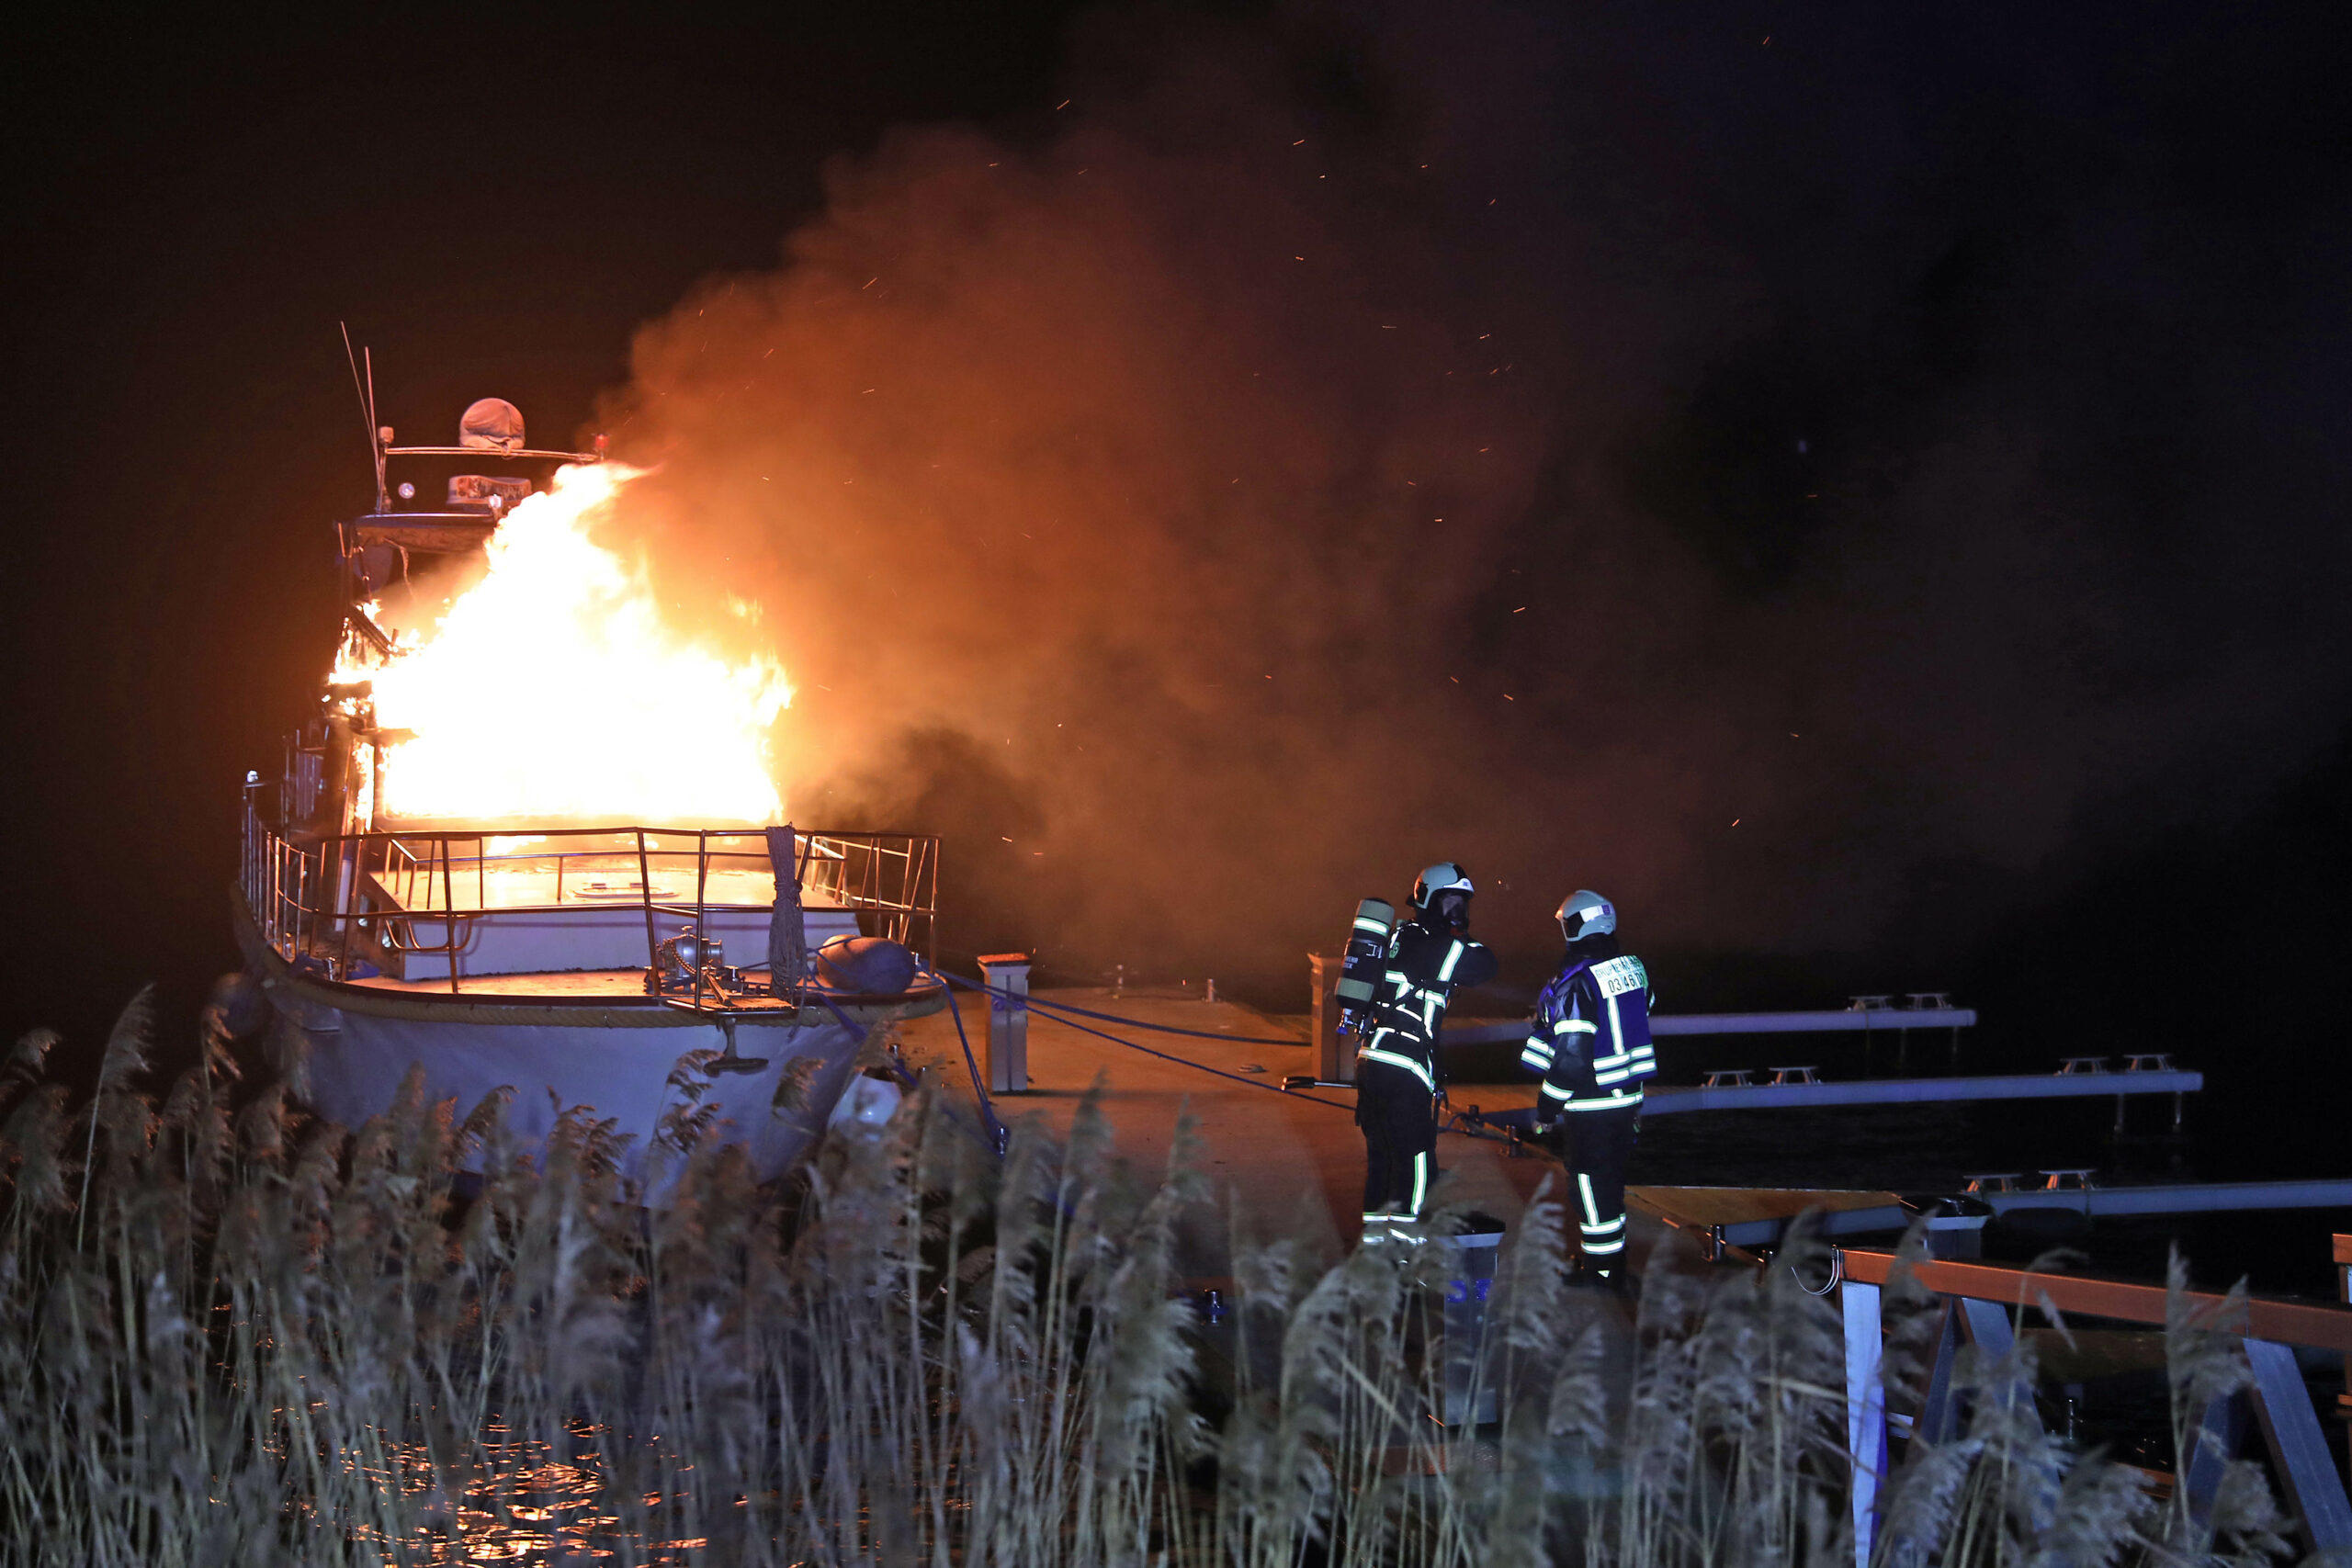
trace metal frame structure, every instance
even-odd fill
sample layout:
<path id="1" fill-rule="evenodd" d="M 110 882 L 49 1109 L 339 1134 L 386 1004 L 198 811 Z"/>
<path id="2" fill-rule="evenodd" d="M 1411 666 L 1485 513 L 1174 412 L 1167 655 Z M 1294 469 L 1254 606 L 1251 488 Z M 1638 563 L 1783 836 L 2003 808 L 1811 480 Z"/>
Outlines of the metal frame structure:
<path id="1" fill-rule="evenodd" d="M 2203 1089 L 2203 1075 L 2190 1070 L 2150 1071 L 2133 1073 L 2019 1075 L 1926 1078 L 1892 1078 L 1706 1086 L 1651 1086 L 1645 1092 L 1645 1115 L 1650 1117 L 1713 1111 L 1824 1108 L 1863 1105 L 1969 1102 L 2034 1099 L 2094 1099 L 2114 1096 L 2119 1131 L 2127 1097 L 2170 1095 L 2176 1131 L 2182 1122 L 2183 1096 Z M 1472 1121 L 1503 1130 L 1532 1131 L 1534 1111 L 1528 1108 L 1478 1112 Z"/>
<path id="2" fill-rule="evenodd" d="M 375 730 L 365 708 L 345 705 L 288 739 L 274 814 L 265 818 L 260 780 L 247 775 L 239 887 L 263 941 L 290 963 L 311 958 L 334 979 L 348 978 L 355 955 L 377 960 L 400 952 L 446 955 L 451 994 L 463 990 L 458 961 L 475 919 L 575 910 L 564 901 L 566 876 L 586 863 L 633 864 L 650 975 L 662 964 L 657 915 L 692 920 L 697 933 L 708 931 L 711 873 L 741 863 L 770 869 L 763 829 L 624 824 L 594 827 L 399 823 L 376 817 L 384 750 L 396 732 Z M 830 830 L 797 833 L 797 875 L 804 893 L 855 912 L 865 932 L 905 943 L 934 968 L 938 838 L 923 834 Z M 497 529 L 502 510 L 494 505 L 393 511 L 385 478 L 387 458 L 460 458 L 494 466 L 533 462 L 591 465 L 606 460 L 603 436 L 591 452 L 458 445 L 394 446 L 376 419 L 371 375 L 353 364 L 368 418 L 378 489 L 374 512 L 339 525 L 345 547 L 345 637 L 385 658 L 393 645 L 350 592 L 353 540 L 379 530 L 394 542 L 436 554 L 478 547 Z M 496 864 L 552 870 L 554 903 L 489 906 L 487 874 Z M 707 965 L 696 964 L 691 1000 L 663 998 L 699 1012 L 707 1000 L 731 1007 Z M 690 865 L 695 889 L 691 903 L 657 893 L 656 864 L 683 878 Z M 443 942 L 417 942 L 418 919 L 440 921 Z M 493 841 L 529 837 L 514 852 L 493 852 Z M 600 902 L 626 908 L 626 893 Z"/>
<path id="3" fill-rule="evenodd" d="M 271 812 L 258 774 L 246 775 L 238 889 L 262 942 L 289 964 L 320 967 L 331 980 L 350 980 L 355 956 L 391 964 L 400 953 L 445 956 L 450 994 L 465 992 L 459 960 L 480 919 L 578 912 L 584 901 L 565 902 L 567 875 L 586 863 L 633 865 L 636 880 L 594 901 L 607 909 L 636 905 L 643 920 L 648 992 L 666 1006 L 725 1013 L 763 993 L 741 978 L 765 962 L 722 973 L 707 961 L 707 944 L 694 954 L 692 986 L 665 984 L 658 915 L 690 921 L 698 939 L 710 934 L 712 874 L 738 862 L 774 870 L 765 827 L 403 823 L 379 816 L 386 750 L 407 734 L 376 728 L 365 681 L 327 687 L 330 708 L 288 740 Z M 352 372 L 367 423 L 375 480 L 374 510 L 338 524 L 346 647 L 379 660 L 395 656 L 395 645 L 355 593 L 356 552 L 363 542 L 396 545 L 405 577 L 410 550 L 442 556 L 481 548 L 495 533 L 507 509 L 496 500 L 395 510 L 387 477 L 387 460 L 451 458 L 498 468 L 518 464 L 599 465 L 608 458 L 604 434 L 588 452 L 497 445 L 393 445 L 393 430 L 379 423 L 369 354 L 352 355 Z M 914 948 L 926 970 L 935 969 L 935 909 L 940 840 L 922 833 L 797 830 L 793 871 L 801 892 L 855 913 L 860 930 Z M 552 901 L 491 904 L 488 875 L 493 864 L 552 872 Z M 692 866 L 693 901 L 672 898 L 657 888 L 655 864 L 681 877 Z M 797 1001 L 808 980 L 771 978 L 764 995 Z M 419 942 L 417 925 L 438 921 L 443 941 Z M 729 899 L 715 907 L 732 914 L 767 902 Z"/>
<path id="4" fill-rule="evenodd" d="M 594 452 L 584 453 L 550 449 L 426 446 L 388 446 L 381 448 L 384 457 L 446 457 L 485 461 L 508 461 L 522 460 L 552 461 L 579 465 L 594 464 L 604 460 L 603 454 Z"/>
<path id="5" fill-rule="evenodd" d="M 1976 1010 L 1945 1005 L 1930 1007 L 1860 1009 L 1651 1015 L 1650 1027 L 1656 1036 L 1841 1032 L 1905 1033 L 1914 1031 L 1957 1031 L 1978 1023 Z M 1510 1042 L 1523 1036 L 1525 1024 L 1516 1021 L 1461 1025 L 1442 1031 L 1441 1043 L 1449 1045 Z"/>
<path id="6" fill-rule="evenodd" d="M 247 782 L 239 886 L 264 941 L 290 963 L 307 955 L 324 962 L 334 978 L 348 976 L 355 949 L 446 953 L 450 959 L 449 989 L 461 991 L 457 958 L 469 920 L 493 915 L 541 913 L 576 908 L 560 901 L 567 863 L 586 861 L 636 863 L 636 906 L 643 912 L 649 971 L 660 964 L 656 916 L 694 919 L 697 932 L 707 929 L 709 876 L 716 861 L 770 864 L 761 829 L 630 826 L 532 828 L 534 843 L 513 853 L 492 854 L 492 840 L 517 836 L 516 828 L 395 829 L 322 836 L 307 845 L 291 840 L 262 819 L 258 797 L 263 785 Z M 904 943 L 935 967 L 935 907 L 940 840 L 933 835 L 821 829 L 796 834 L 800 886 L 866 918 L 871 934 Z M 492 865 L 551 865 L 558 903 L 489 907 L 486 878 Z M 692 903 L 657 897 L 653 871 L 657 862 L 695 874 L 695 896 Z M 447 940 L 438 944 L 414 941 L 413 919 L 439 919 Z M 550 849 L 549 840 L 594 840 L 594 848 Z M 759 849 L 727 847 L 746 840 L 759 842 Z M 698 975 L 695 1005 L 704 999 Z"/>
<path id="7" fill-rule="evenodd" d="M 2185 1300 L 2210 1325 L 2240 1335 L 2253 1375 L 2250 1387 L 2201 1414 L 2199 1431 L 2220 1440 L 2192 1449 L 2178 1483 L 2188 1490 L 2192 1508 L 2208 1506 L 2229 1453 L 2218 1450 L 2253 1417 L 2259 1426 L 2283 1491 L 2314 1552 L 2352 1551 L 2352 1506 L 2293 1356 L 2294 1346 L 2325 1348 L 2352 1356 L 2352 1309 L 2322 1303 L 2266 1298 L 2245 1300 L 2244 1323 L 2222 1322 L 2228 1298 L 2192 1291 Z M 1944 1299 L 1939 1345 L 1922 1407 L 1910 1425 L 1913 1438 L 1939 1443 L 1958 1430 L 1960 1412 L 1952 1383 L 1962 1340 L 1989 1355 L 2003 1355 L 2015 1344 L 2014 1313 L 2030 1304 L 2081 1316 L 2161 1326 L 2173 1302 L 2165 1286 L 1951 1260 L 1921 1260 L 1909 1265 L 1914 1281 Z M 1888 1460 L 1888 1411 L 1881 1367 L 1883 1351 L 1883 1293 L 1897 1266 L 1896 1255 L 1883 1250 L 1835 1249 L 1831 1255 L 1845 1325 L 1849 1451 L 1853 1463 L 1852 1521 L 1856 1568 L 1871 1568 Z M 2030 1400 L 2031 1390 L 2019 1388 L 2010 1397 Z"/>

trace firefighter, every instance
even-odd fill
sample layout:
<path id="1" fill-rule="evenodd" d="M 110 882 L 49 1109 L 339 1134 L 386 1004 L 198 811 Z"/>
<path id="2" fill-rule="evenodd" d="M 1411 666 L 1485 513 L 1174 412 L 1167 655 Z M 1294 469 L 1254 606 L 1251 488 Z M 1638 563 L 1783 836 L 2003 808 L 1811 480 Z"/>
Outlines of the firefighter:
<path id="1" fill-rule="evenodd" d="M 1624 1175 L 1644 1100 L 1644 1084 L 1657 1071 L 1648 1021 L 1654 993 L 1641 960 L 1620 950 L 1614 908 L 1599 894 L 1580 889 L 1564 901 L 1555 913 L 1567 946 L 1561 968 L 1542 992 L 1521 1064 L 1543 1077 L 1536 1118 L 1539 1132 L 1549 1137 L 1573 1177 L 1586 1272 L 1604 1281 L 1615 1281 L 1625 1243 Z"/>
<path id="2" fill-rule="evenodd" d="M 1473 885 L 1459 865 L 1442 862 L 1421 872 L 1411 895 L 1413 916 L 1389 938 L 1385 970 L 1370 1009 L 1370 1030 L 1357 1054 L 1357 1120 L 1367 1143 L 1367 1161 L 1363 1237 L 1368 1243 L 1400 1235 L 1418 1219 L 1428 1196 L 1437 1130 L 1437 1100 L 1443 1083 L 1436 1041 L 1452 993 L 1492 979 L 1498 963 L 1485 945 L 1467 939 Z"/>

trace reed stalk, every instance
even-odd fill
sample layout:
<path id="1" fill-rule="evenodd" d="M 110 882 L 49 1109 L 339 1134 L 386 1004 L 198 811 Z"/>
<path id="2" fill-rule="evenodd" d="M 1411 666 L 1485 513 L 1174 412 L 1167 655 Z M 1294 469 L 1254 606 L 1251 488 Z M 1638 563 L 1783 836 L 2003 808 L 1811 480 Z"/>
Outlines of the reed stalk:
<path id="1" fill-rule="evenodd" d="M 44 1075 L 53 1036 L 28 1035 L 0 1070 L 0 1562 L 35 1565 L 540 1562 L 1065 1565 L 1670 1565 L 1675 1568 L 1851 1563 L 1842 1331 L 1833 1303 L 1803 1288 L 1813 1244 L 1799 1235 L 1781 1268 L 1707 1278 L 1655 1269 L 1633 1318 L 1567 1283 L 1570 1245 L 1556 1195 L 1539 1191 L 1504 1255 L 1474 1377 L 1495 1391 L 1498 1425 L 1446 1427 L 1442 1305 L 1458 1214 L 1441 1209 L 1417 1245 L 1367 1247 L 1331 1264 L 1296 1239 L 1250 1240 L 1237 1212 L 1231 1315 L 1209 1325 L 1183 1287 L 1183 1234 L 1212 1202 L 1187 1123 L 1164 1170 L 1140 1178 L 1116 1163 L 1098 1096 L 1085 1100 L 1066 1140 L 1024 1125 L 999 1160 L 936 1086 L 921 1086 L 884 1128 L 837 1131 L 794 1181 L 765 1188 L 714 1134 L 691 1060 L 644 1186 L 624 1178 L 621 1140 L 590 1108 L 564 1108 L 541 1146 L 511 1136 L 503 1096 L 473 1108 L 430 1102 L 413 1076 L 387 1112 L 350 1131 L 306 1116 L 283 1081 L 243 1085 L 209 1027 L 197 1065 L 154 1097 L 143 1091 L 153 1022 L 143 995 L 109 1040 L 96 1093 L 80 1107 Z M 2232 1466 L 2211 1509 L 2150 1507 L 2130 1472 L 2062 1450 L 2033 1415 L 2030 1351 L 1962 1369 L 1970 1420 L 1947 1445 L 1916 1444 L 1893 1483 L 1878 1561 L 1891 1565 L 2265 1562 L 2287 1551 L 2260 1470 Z M 2245 1378 L 2226 1327 L 2183 1311 L 2170 1329 L 2177 1444 Z M 1887 1361 L 1896 1399 L 1916 1372 L 1899 1325 Z"/>

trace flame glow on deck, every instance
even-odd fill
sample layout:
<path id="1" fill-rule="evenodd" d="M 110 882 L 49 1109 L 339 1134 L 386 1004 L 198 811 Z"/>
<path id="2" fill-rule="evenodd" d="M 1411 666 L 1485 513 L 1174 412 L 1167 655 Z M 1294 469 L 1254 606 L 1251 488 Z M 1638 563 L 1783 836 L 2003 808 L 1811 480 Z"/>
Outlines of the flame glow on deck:
<path id="1" fill-rule="evenodd" d="M 345 651 L 335 678 L 371 681 L 379 726 L 414 733 L 386 750 L 379 810 L 393 818 L 777 821 L 783 811 L 769 757 L 769 730 L 793 694 L 780 663 L 764 652 L 737 663 L 667 626 L 647 579 L 591 536 L 636 470 L 612 463 L 562 468 L 550 491 L 527 497 L 507 515 L 487 547 L 488 574 L 454 602 L 435 628 L 402 634 L 389 660 Z"/>

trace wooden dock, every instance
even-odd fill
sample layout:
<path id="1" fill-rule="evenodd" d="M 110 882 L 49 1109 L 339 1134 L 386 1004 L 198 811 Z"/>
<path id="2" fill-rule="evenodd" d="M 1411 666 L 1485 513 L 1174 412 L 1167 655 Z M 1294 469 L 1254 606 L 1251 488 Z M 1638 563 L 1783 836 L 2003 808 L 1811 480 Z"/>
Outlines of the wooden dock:
<path id="1" fill-rule="evenodd" d="M 1193 1115 L 1216 1204 L 1185 1229 L 1185 1269 L 1198 1287 L 1230 1280 L 1233 1243 L 1294 1236 L 1332 1259 L 1354 1244 L 1360 1224 L 1363 1149 L 1347 1089 L 1282 1092 L 1283 1077 L 1315 1070 L 1309 1021 L 1169 994 L 1085 989 L 1039 992 L 1038 999 L 1088 1009 L 1112 1019 L 1058 1017 L 1044 1007 L 1027 1010 L 1026 1092 L 1001 1096 L 997 1113 L 1010 1125 L 1032 1120 L 1062 1137 L 1089 1089 L 1098 1087 L 1117 1156 L 1145 1180 L 1165 1168 L 1180 1117 Z M 2352 1543 L 2352 1518 L 2289 1344 L 2346 1344 L 2345 1309 L 2300 1302 L 2252 1302 L 2245 1344 L 2259 1375 L 2252 1395 L 2286 1499 L 2311 1542 L 2324 1549 Z M 1826 1232 L 1844 1222 L 1868 1228 L 1906 1213 L 1894 1192 L 1645 1186 L 1630 1189 L 1629 1263 L 1639 1272 L 1657 1262 L 1703 1270 L 1707 1258 L 1738 1259 L 1725 1242 L 1751 1231 L 1771 1232 L 1808 1207 L 1829 1210 Z M 2128 1322 L 2163 1322 L 2163 1286 L 2022 1272 L 1989 1265 L 1939 1261 L 1922 1266 L 1923 1283 L 1951 1299 L 1937 1364 L 1942 1370 L 1966 1337 L 1997 1351 L 2012 1328 L 2007 1308 L 2030 1286 L 2072 1312 Z M 1855 1469 L 1856 1562 L 1871 1561 L 1878 1475 L 1885 1471 L 1893 1424 L 1874 1378 L 1881 1342 L 1880 1297 L 1892 1255 L 1840 1247 L 1827 1273 L 1847 1327 L 1849 1443 L 1871 1465 Z M 1453 1132 L 1440 1134 L 1441 1199 L 1480 1210 L 1517 1230 L 1532 1195 L 1560 1168 L 1550 1157 Z M 905 1023 L 901 1041 L 910 1065 L 935 1070 L 949 1091 L 970 1102 L 974 1091 L 953 1016 L 942 1014 Z M 2071 1371 L 2085 1378 L 2146 1363 L 2161 1341 L 2124 1330 Z M 1532 1099 L 1532 1086 L 1462 1085 L 1453 1097 L 1498 1111 Z M 985 1070 L 989 1013 L 986 998 L 959 998 L 974 1054 Z M 2336 1258 L 2352 1298 L 2352 1238 L 2337 1237 Z M 1939 1432 L 1945 1418 L 1932 1395 L 1917 1425 Z M 1119 1027 L 1121 1021 L 1201 1032 L 1180 1034 Z M 1165 1055 L 1148 1055 L 1104 1036 L 1120 1036 Z M 1616 1333 L 1630 1333 L 1630 1314 L 1618 1312 Z"/>
<path id="2" fill-rule="evenodd" d="M 997 1111 L 1009 1126 L 1034 1118 L 1057 1137 L 1065 1136 L 1082 1096 L 1099 1082 L 1117 1155 L 1142 1177 L 1164 1170 L 1179 1117 L 1190 1111 L 1202 1141 L 1202 1165 L 1226 1213 L 1202 1217 L 1188 1239 L 1201 1254 L 1192 1266 L 1203 1276 L 1229 1273 L 1229 1233 L 1235 1222 L 1250 1236 L 1303 1235 L 1333 1256 L 1354 1245 L 1360 1232 L 1364 1152 L 1349 1090 L 1282 1093 L 1282 1077 L 1309 1069 L 1307 1021 L 1270 1015 L 1231 1001 L 1208 1002 L 1164 991 L 1075 988 L 1039 991 L 1037 997 L 1149 1024 L 1290 1043 L 1270 1045 L 1130 1030 L 1125 1038 L 1248 1081 L 1214 1077 L 1082 1032 L 1040 1007 L 1028 1011 L 1028 1091 L 998 1098 Z M 1440 1198 L 1482 1210 L 1516 1230 L 1528 1200 L 1557 1163 L 1532 1150 L 1513 1158 L 1507 1145 L 1446 1133 L 1439 1142 Z M 973 1094 L 952 1015 L 939 1014 L 903 1024 L 902 1042 L 910 1066 L 934 1067 L 949 1090 L 967 1101 Z M 1532 1104 L 1532 1083 L 1521 1093 L 1514 1086 L 1468 1085 L 1455 1093 L 1488 1105 Z M 957 999 L 976 1055 L 986 1049 L 988 1001 L 965 992 Z M 1637 1268 L 1662 1227 L 1636 1214 L 1630 1249 Z M 1115 1022 L 1075 1021 L 1114 1035 L 1123 1032 Z"/>

